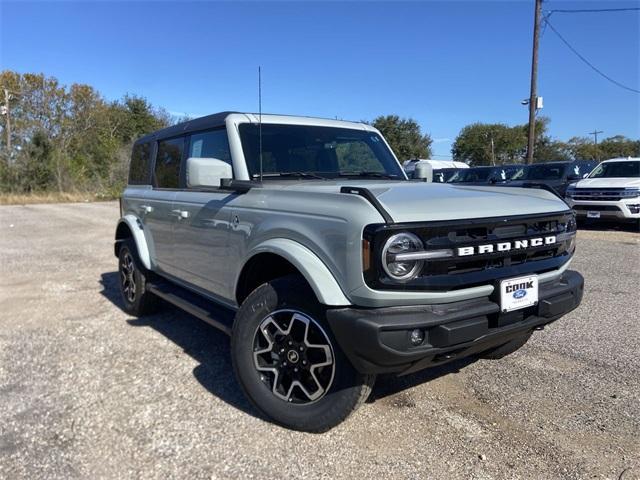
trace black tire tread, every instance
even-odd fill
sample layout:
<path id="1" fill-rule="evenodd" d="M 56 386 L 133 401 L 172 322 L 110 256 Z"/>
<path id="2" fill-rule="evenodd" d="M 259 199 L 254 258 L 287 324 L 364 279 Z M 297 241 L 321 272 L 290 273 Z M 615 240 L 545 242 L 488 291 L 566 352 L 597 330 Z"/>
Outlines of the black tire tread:
<path id="1" fill-rule="evenodd" d="M 239 375 L 237 362 L 232 362 L 235 375 L 250 403 L 265 417 L 284 427 L 312 433 L 322 433 L 343 422 L 366 401 L 371 393 L 376 377 L 375 375 L 368 375 L 355 372 L 356 382 L 350 389 L 348 393 L 344 392 L 340 403 L 334 407 L 326 408 L 322 415 L 316 415 L 307 421 L 287 424 L 274 418 L 265 411 L 249 393 L 249 390 L 244 383 L 241 375 Z M 315 295 L 304 279 L 298 275 L 288 275 L 263 284 L 255 289 L 245 300 L 238 313 L 241 313 L 243 305 L 251 305 L 253 300 L 262 298 L 266 291 L 273 289 L 279 294 L 284 293 L 283 298 L 303 298 L 309 301 L 315 300 Z M 232 355 L 236 347 L 239 335 L 235 335 L 235 330 L 240 327 L 234 322 L 231 344 Z M 339 347 L 334 340 L 334 349 Z M 331 336 L 330 330 L 326 332 Z"/>
<path id="2" fill-rule="evenodd" d="M 138 292 L 139 298 L 132 304 L 122 297 L 125 311 L 133 316 L 140 317 L 153 313 L 158 309 L 160 299 L 150 292 L 146 291 L 146 282 L 151 273 L 143 267 L 138 255 L 137 248 L 133 239 L 129 238 L 123 241 L 120 252 L 127 250 L 131 252 L 137 273 L 136 284 L 138 286 Z M 119 277 L 117 282 L 120 282 Z M 120 262 L 120 257 L 118 261 Z"/>

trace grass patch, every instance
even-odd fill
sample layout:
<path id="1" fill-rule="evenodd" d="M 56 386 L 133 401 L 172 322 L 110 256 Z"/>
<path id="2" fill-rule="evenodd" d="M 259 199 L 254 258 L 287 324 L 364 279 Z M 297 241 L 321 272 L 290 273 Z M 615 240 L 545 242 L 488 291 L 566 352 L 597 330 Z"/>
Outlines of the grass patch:
<path id="1" fill-rule="evenodd" d="M 87 192 L 34 192 L 27 194 L 0 193 L 0 205 L 22 205 L 29 204 L 87 202 L 106 201 L 117 199 L 117 197 L 103 193 Z"/>

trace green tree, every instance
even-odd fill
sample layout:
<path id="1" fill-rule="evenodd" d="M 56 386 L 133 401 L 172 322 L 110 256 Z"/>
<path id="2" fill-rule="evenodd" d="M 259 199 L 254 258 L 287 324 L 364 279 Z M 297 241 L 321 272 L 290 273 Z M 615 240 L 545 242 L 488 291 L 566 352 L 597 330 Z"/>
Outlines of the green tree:
<path id="1" fill-rule="evenodd" d="M 129 95 L 118 101 L 108 102 L 91 86 L 76 83 L 68 87 L 60 84 L 57 79 L 40 74 L 20 73 L 7 70 L 0 72 L 0 88 L 11 91 L 9 110 L 11 122 L 11 139 L 7 141 L 7 115 L 0 115 L 1 136 L 0 143 L 0 189 L 4 191 L 25 192 L 40 190 L 111 192 L 117 191 L 125 181 L 132 142 L 139 136 L 170 125 L 172 119 L 164 110 L 155 108 L 145 98 Z"/>
<path id="2" fill-rule="evenodd" d="M 452 153 L 454 160 L 467 163 L 472 166 L 487 165 L 497 164 L 518 163 L 522 160 L 523 152 L 526 147 L 526 134 L 518 127 L 512 127 L 502 124 L 492 124 L 474 123 L 463 128 L 452 145 Z"/>
<path id="3" fill-rule="evenodd" d="M 640 157 L 640 140 L 633 140 L 621 135 L 616 135 L 616 136 L 605 138 L 598 146 L 599 159 L 602 160 L 619 157 Z"/>
<path id="4" fill-rule="evenodd" d="M 523 163 L 526 157 L 528 126 L 524 124 L 511 127 L 504 124 L 494 124 L 474 123 L 463 128 L 452 145 L 452 153 L 454 160 L 467 162 L 471 165 L 491 165 L 495 159 L 495 164 Z M 536 137 L 534 143 L 534 162 L 542 162 L 564 160 L 572 159 L 572 152 L 567 144 L 553 139 L 548 135 L 549 118 L 541 117 L 536 120 Z"/>
<path id="5" fill-rule="evenodd" d="M 429 134 L 422 134 L 420 127 L 416 121 L 410 118 L 401 118 L 397 115 L 378 116 L 372 123 L 383 135 L 400 161 L 404 161 L 413 158 L 430 158 L 432 153 L 431 147 L 432 140 Z"/>

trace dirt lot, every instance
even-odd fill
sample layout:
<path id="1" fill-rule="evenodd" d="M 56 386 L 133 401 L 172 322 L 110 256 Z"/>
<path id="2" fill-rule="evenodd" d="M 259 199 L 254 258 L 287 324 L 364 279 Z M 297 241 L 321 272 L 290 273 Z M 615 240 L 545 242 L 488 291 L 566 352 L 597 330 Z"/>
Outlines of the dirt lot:
<path id="1" fill-rule="evenodd" d="M 130 318 L 120 310 L 111 236 L 119 213 L 116 202 L 109 203 L 6 206 L 0 208 L 0 478 L 168 478 L 298 477 L 423 478 L 640 478 L 640 295 L 640 234 L 629 232 L 592 230 L 579 232 L 578 253 L 572 265 L 586 276 L 586 296 L 581 308 L 535 336 L 521 351 L 501 361 L 468 360 L 406 378 L 380 377 L 371 400 L 344 424 L 324 435 L 311 435 L 284 430 L 260 418 L 243 398 L 231 372 L 228 337 L 174 308 L 145 319 Z"/>

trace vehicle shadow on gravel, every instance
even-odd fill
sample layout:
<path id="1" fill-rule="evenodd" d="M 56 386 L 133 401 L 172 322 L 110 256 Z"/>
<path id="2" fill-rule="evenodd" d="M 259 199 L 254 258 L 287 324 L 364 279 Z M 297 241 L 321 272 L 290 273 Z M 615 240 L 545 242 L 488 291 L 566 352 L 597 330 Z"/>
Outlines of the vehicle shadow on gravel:
<path id="1" fill-rule="evenodd" d="M 163 301 L 159 313 L 140 318 L 128 319 L 128 324 L 134 327 L 150 327 L 157 331 L 178 346 L 200 364 L 194 368 L 193 375 L 206 390 L 230 405 L 251 415 L 268 421 L 246 399 L 236 381 L 231 364 L 229 338 L 223 333 L 185 312 Z M 385 375 L 379 376 L 367 403 L 372 403 L 443 376 L 454 373 L 475 361 L 474 357 L 463 359 L 405 376 Z M 121 310 L 122 306 L 118 282 L 118 272 L 101 273 L 102 295 Z"/>
<path id="2" fill-rule="evenodd" d="M 450 374 L 459 373 L 461 369 L 477 361 L 477 357 L 471 356 L 442 365 L 428 368 L 406 376 L 386 375 L 379 376 L 367 403 L 371 403 L 402 392 L 406 390 Z M 395 405 L 398 406 L 413 406 L 411 405 Z"/>
<path id="3" fill-rule="evenodd" d="M 134 318 L 127 320 L 128 324 L 134 327 L 147 327 L 152 328 L 181 348 L 184 352 L 192 357 L 199 364 L 193 369 L 193 374 L 197 381 L 208 391 L 228 404 L 253 416 L 265 419 L 246 399 L 235 379 L 231 363 L 229 337 L 225 334 L 193 316 L 163 301 L 158 313 L 140 318 Z M 118 273 L 114 271 L 101 274 L 102 295 L 114 304 L 117 308 L 122 309 L 122 303 L 120 295 Z"/>

